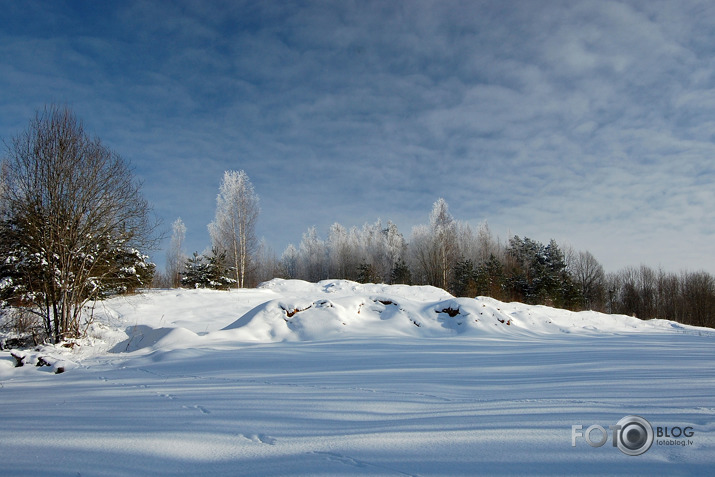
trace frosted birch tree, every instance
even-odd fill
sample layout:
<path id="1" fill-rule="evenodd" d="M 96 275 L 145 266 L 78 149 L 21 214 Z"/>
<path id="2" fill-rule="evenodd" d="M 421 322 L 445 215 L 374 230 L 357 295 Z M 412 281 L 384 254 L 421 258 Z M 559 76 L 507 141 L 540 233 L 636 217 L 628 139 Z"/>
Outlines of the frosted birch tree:
<path id="1" fill-rule="evenodd" d="M 343 279 L 348 278 L 353 270 L 350 269 L 352 259 L 356 253 L 351 246 L 348 232 L 345 227 L 338 223 L 334 223 L 330 228 L 327 240 L 325 244 L 329 255 L 329 277 Z"/>
<path id="2" fill-rule="evenodd" d="M 439 275 L 439 286 L 446 289 L 449 280 L 449 276 L 457 250 L 456 249 L 456 234 L 457 224 L 449 212 L 447 202 L 441 198 L 434 204 L 430 219 L 430 226 L 433 235 Z"/>
<path id="3" fill-rule="evenodd" d="M 304 232 L 298 251 L 299 257 L 298 262 L 299 272 L 299 276 L 308 281 L 317 282 L 326 278 L 327 270 L 327 255 L 324 242 L 319 237 L 315 226 L 311 226 L 305 234 Z"/>
<path id="4" fill-rule="evenodd" d="M 299 254 L 297 249 L 293 244 L 289 244 L 281 256 L 280 265 L 282 272 L 285 276 L 285 278 L 294 279 L 298 277 L 298 266 Z"/>
<path id="5" fill-rule="evenodd" d="M 457 255 L 457 224 L 449 212 L 447 202 L 441 198 L 433 204 L 429 225 L 420 225 L 413 228 L 410 246 L 413 265 L 426 283 L 446 289 L 448 285 L 453 264 Z"/>
<path id="6" fill-rule="evenodd" d="M 181 273 L 184 268 L 187 258 L 183 250 L 186 232 L 186 228 L 181 218 L 177 218 L 172 225 L 172 235 L 166 259 L 166 272 L 171 286 L 176 287 L 181 286 Z"/>
<path id="7" fill-rule="evenodd" d="M 227 259 L 231 266 L 235 275 L 237 287 L 241 288 L 246 286 L 246 278 L 250 265 L 252 255 L 257 245 L 255 227 L 260 210 L 258 204 L 259 200 L 247 174 L 242 171 L 225 171 L 217 199 L 217 204 L 215 220 L 208 226 L 213 246 L 226 254 Z"/>

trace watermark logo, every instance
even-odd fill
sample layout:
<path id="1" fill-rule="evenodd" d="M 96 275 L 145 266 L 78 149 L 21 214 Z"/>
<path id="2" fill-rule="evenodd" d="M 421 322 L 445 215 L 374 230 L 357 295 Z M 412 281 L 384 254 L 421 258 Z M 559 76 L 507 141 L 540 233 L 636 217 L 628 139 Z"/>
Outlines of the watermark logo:
<path id="1" fill-rule="evenodd" d="M 627 416 L 619 420 L 614 429 L 614 433 L 617 434 L 617 447 L 625 454 L 633 456 L 641 455 L 650 449 L 654 439 L 653 429 L 650 423 L 645 419 L 639 416 Z"/>
<path id="2" fill-rule="evenodd" d="M 670 446 L 677 445 L 681 446 L 692 445 L 693 441 L 687 438 L 693 437 L 694 432 L 692 427 L 658 427 L 654 429 L 650 422 L 640 416 L 630 415 L 621 419 L 614 425 L 607 426 L 611 433 L 612 446 L 617 448 L 626 455 L 633 456 L 642 455 L 650 449 L 654 442 L 658 445 L 666 445 Z M 571 441 L 574 448 L 577 444 L 577 439 L 584 439 L 591 447 L 602 447 L 609 439 L 608 432 L 604 426 L 594 424 L 584 430 L 582 425 L 572 425 Z"/>

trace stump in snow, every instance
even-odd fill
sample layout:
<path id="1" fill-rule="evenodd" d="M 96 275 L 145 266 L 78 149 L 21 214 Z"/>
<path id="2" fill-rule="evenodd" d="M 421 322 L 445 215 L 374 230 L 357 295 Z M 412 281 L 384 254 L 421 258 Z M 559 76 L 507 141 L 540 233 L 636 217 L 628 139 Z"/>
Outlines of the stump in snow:
<path id="1" fill-rule="evenodd" d="M 25 364 L 24 363 L 25 356 L 22 356 L 17 354 L 13 352 L 11 352 L 11 355 L 16 361 L 15 367 L 21 367 Z"/>

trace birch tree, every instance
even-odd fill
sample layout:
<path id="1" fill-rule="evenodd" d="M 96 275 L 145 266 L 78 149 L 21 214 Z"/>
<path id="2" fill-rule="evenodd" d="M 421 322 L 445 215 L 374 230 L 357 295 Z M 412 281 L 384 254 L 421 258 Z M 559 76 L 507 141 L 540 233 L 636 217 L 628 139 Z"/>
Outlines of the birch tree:
<path id="1" fill-rule="evenodd" d="M 298 266 L 299 254 L 297 249 L 293 244 L 289 244 L 286 248 L 281 256 L 280 265 L 281 270 L 285 278 L 290 279 L 294 279 L 298 277 Z"/>
<path id="2" fill-rule="evenodd" d="M 303 236 L 298 251 L 298 276 L 310 282 L 317 282 L 326 278 L 327 272 L 327 255 L 324 242 L 319 237 L 315 226 L 311 226 Z"/>
<path id="3" fill-rule="evenodd" d="M 188 257 L 186 255 L 183 249 L 186 232 L 186 227 L 181 218 L 177 218 L 172 225 L 172 235 L 166 259 L 166 273 L 172 287 L 177 287 L 181 285 L 181 274 Z"/>
<path id="4" fill-rule="evenodd" d="M 329 278 L 345 279 L 350 277 L 352 272 L 351 267 L 354 258 L 357 253 L 351 245 L 349 235 L 345 227 L 338 223 L 334 223 L 330 228 L 327 240 L 325 245 L 329 256 Z"/>
<path id="5" fill-rule="evenodd" d="M 215 220 L 208 226 L 213 246 L 220 251 L 225 253 L 235 275 L 237 287 L 241 288 L 246 286 L 246 278 L 257 243 L 255 232 L 255 228 L 259 212 L 258 198 L 247 174 L 242 171 L 225 171 L 217 199 L 217 204 Z"/>
<path id="6" fill-rule="evenodd" d="M 457 231 L 457 223 L 449 212 L 447 202 L 441 198 L 434 203 L 429 219 L 429 225 L 420 225 L 413 227 L 409 248 L 412 267 L 416 274 L 417 281 L 446 289 L 451 278 L 451 273 L 458 254 Z"/>

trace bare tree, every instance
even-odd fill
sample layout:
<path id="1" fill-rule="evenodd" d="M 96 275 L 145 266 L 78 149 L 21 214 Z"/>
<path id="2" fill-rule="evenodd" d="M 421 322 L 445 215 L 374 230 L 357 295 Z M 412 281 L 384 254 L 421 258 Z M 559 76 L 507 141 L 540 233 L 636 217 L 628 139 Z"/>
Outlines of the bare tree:
<path id="1" fill-rule="evenodd" d="M 683 322 L 694 325 L 711 327 L 715 326 L 715 277 L 703 271 L 698 272 L 683 272 L 681 278 L 682 296 L 682 300 L 684 304 Z"/>
<path id="2" fill-rule="evenodd" d="M 430 225 L 433 235 L 439 275 L 439 282 L 438 286 L 447 289 L 450 277 L 450 272 L 453 266 L 456 256 L 456 233 L 457 225 L 454 219 L 449 212 L 447 202 L 441 198 L 434 204 L 430 219 Z"/>
<path id="3" fill-rule="evenodd" d="M 485 263 L 493 257 L 500 257 L 504 255 L 498 242 L 494 238 L 487 222 L 485 221 L 480 223 L 478 228 L 476 240 L 478 244 L 478 259 L 476 263 Z"/>
<path id="4" fill-rule="evenodd" d="M 259 213 L 258 198 L 247 174 L 243 171 L 225 171 L 217 199 L 216 218 L 209 226 L 209 230 L 214 247 L 221 251 L 226 252 L 227 259 L 234 268 L 237 286 L 241 288 L 246 286 L 246 276 L 250 266 L 251 256 L 255 251 L 257 244 L 255 228 Z"/>
<path id="5" fill-rule="evenodd" d="M 408 248 L 409 265 L 411 270 L 414 283 L 423 284 L 434 284 L 438 283 L 439 278 L 437 270 L 438 268 L 433 238 L 427 225 L 421 224 L 413 227 Z"/>
<path id="6" fill-rule="evenodd" d="M 423 225 L 417 226 L 413 228 L 410 246 L 412 254 L 412 260 L 416 270 L 423 281 L 431 285 L 447 289 L 450 279 L 451 272 L 457 255 L 457 224 L 449 212 L 447 202 L 441 198 L 434 203 L 430 218 L 429 226 Z"/>
<path id="7" fill-rule="evenodd" d="M 268 244 L 264 238 L 259 243 L 255 255 L 255 269 L 252 274 L 251 279 L 251 283 L 258 284 L 270 280 L 280 275 L 280 263 L 273 250 Z"/>
<path id="8" fill-rule="evenodd" d="M 385 263 L 389 265 L 389 269 L 383 279 L 386 283 L 392 283 L 392 273 L 398 263 L 403 263 L 402 260 L 406 252 L 407 245 L 403 235 L 398 229 L 397 225 L 390 221 L 389 220 L 387 226 L 384 231 L 386 248 L 386 254 Z"/>
<path id="9" fill-rule="evenodd" d="M 588 251 L 576 252 L 567 248 L 566 257 L 568 268 L 584 300 L 584 305 L 589 309 L 602 309 L 605 297 L 605 273 L 603 268 L 594 256 Z"/>
<path id="10" fill-rule="evenodd" d="M 351 266 L 352 262 L 355 258 L 356 252 L 352 246 L 348 232 L 345 227 L 338 223 L 334 223 L 330 228 L 327 240 L 325 244 L 329 257 L 329 277 L 333 278 L 344 279 L 349 278 L 354 271 Z"/>
<path id="11" fill-rule="evenodd" d="M 42 316 L 46 333 L 56 342 L 80 334 L 80 319 L 84 305 L 106 293 L 109 287 L 122 287 L 126 280 L 137 280 L 143 269 L 148 272 L 148 264 L 136 249 L 150 245 L 154 225 L 149 218 L 150 207 L 140 193 L 140 185 L 133 178 L 130 168 L 122 158 L 86 133 L 82 124 L 68 108 L 51 106 L 36 114 L 26 130 L 14 138 L 7 147 L 6 186 L 2 194 L 3 216 L 0 225 L 0 256 L 2 264 L 2 294 L 6 303 L 22 306 Z"/>
<path id="12" fill-rule="evenodd" d="M 298 270 L 297 274 L 301 278 L 311 282 L 317 282 L 326 278 L 328 269 L 326 248 L 324 243 L 319 237 L 315 226 L 311 226 L 303 235 L 298 251 L 298 263 L 297 261 Z"/>
<path id="13" fill-rule="evenodd" d="M 8 165 L 6 161 L 2 161 L 0 164 L 0 217 L 5 216 L 6 207 L 4 198 L 8 187 L 7 183 L 8 179 Z"/>
<path id="14" fill-rule="evenodd" d="M 298 268 L 299 254 L 297 249 L 293 244 L 289 244 L 281 255 L 280 264 L 281 271 L 284 277 L 288 279 L 296 279 L 298 276 Z"/>
<path id="15" fill-rule="evenodd" d="M 358 268 L 361 275 L 370 282 L 388 282 L 393 263 L 390 259 L 387 238 L 387 229 L 383 228 L 382 222 L 379 218 L 374 224 L 365 223 L 361 229 L 357 232 L 360 261 Z"/>
<path id="16" fill-rule="evenodd" d="M 177 218 L 172 225 L 172 234 L 170 243 L 166 258 L 166 273 L 171 287 L 179 287 L 181 284 L 181 274 L 188 257 L 184 252 L 183 248 L 186 232 L 186 227 L 181 218 Z"/>

